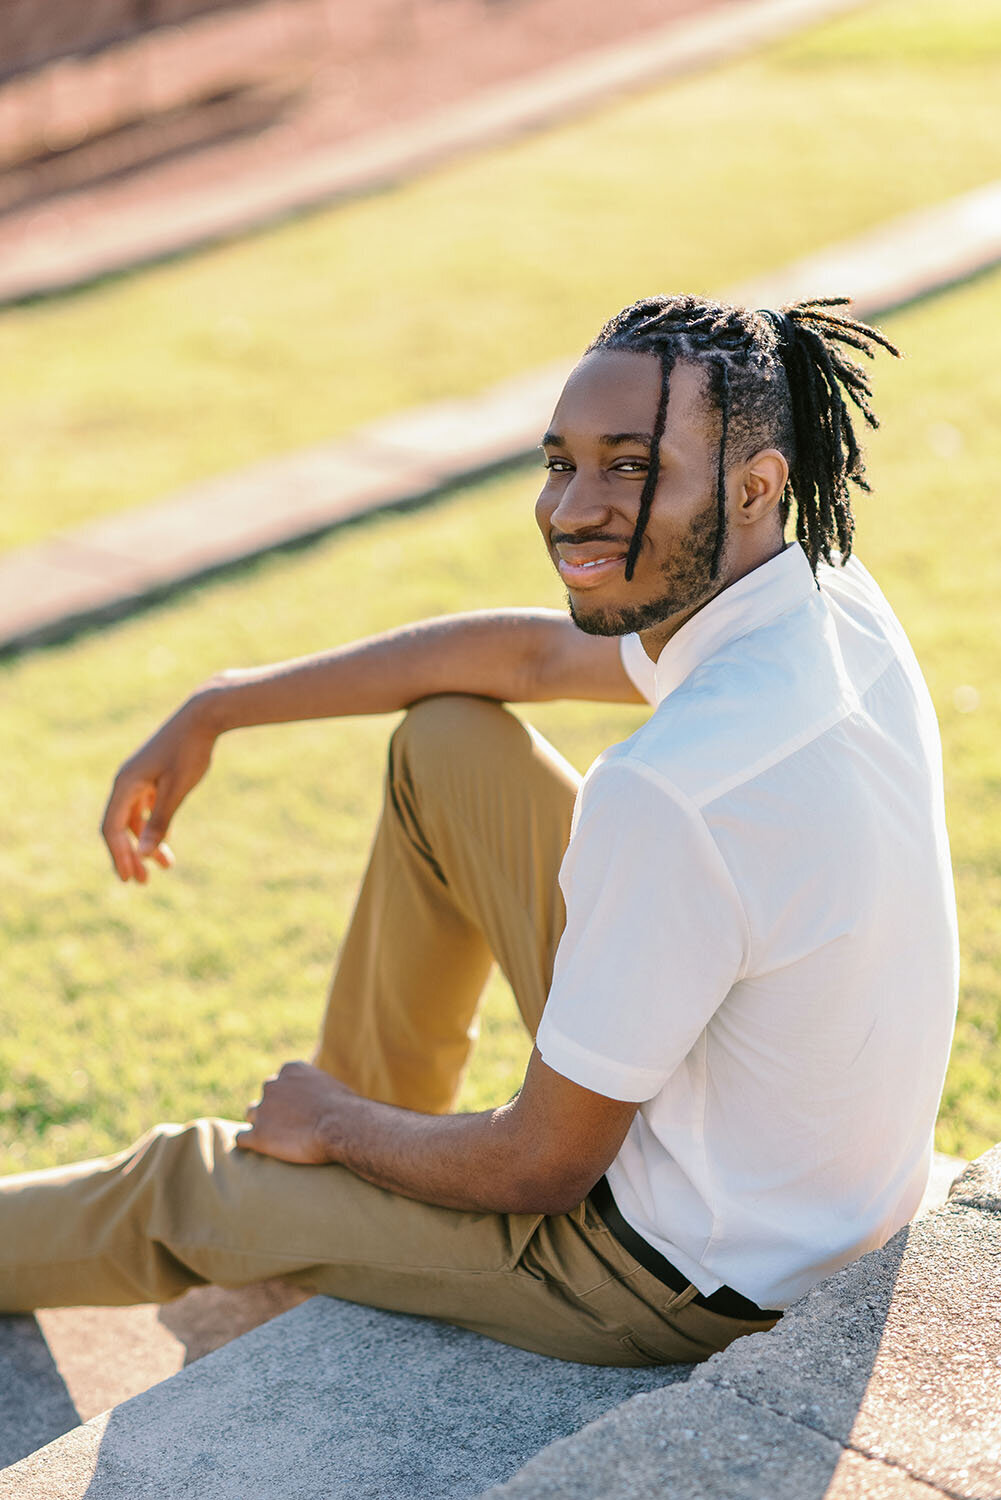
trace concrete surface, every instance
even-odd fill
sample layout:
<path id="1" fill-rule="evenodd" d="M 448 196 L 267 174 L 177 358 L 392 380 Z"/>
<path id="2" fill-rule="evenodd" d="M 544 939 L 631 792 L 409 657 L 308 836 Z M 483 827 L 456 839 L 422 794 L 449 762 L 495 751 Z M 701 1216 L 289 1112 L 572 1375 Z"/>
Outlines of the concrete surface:
<path id="1" fill-rule="evenodd" d="M 920 1217 L 945 1203 L 956 1180 L 970 1164 L 966 1160 L 935 1151 L 932 1161 L 928 1184 L 916 1217 Z"/>
<path id="2" fill-rule="evenodd" d="M 236 1291 L 210 1286 L 196 1288 L 170 1304 L 120 1307 L 76 1307 L 41 1310 L 35 1317 L 0 1318 L 0 1470 L 55 1439 L 65 1432 L 173 1376 L 187 1365 L 307 1299 L 307 1294 L 277 1282 L 263 1282 Z"/>
<path id="3" fill-rule="evenodd" d="M 1001 182 L 995 182 L 932 206 L 896 218 L 850 240 L 831 245 L 782 269 L 778 274 L 762 277 L 735 289 L 734 301 L 758 307 L 815 296 L 851 294 L 864 317 L 877 314 L 921 296 L 937 287 L 963 279 L 1001 260 Z"/>
<path id="4" fill-rule="evenodd" d="M 390 1314 L 317 1297 L 192 1365 L 165 1383 L 92 1421 L 0 1474 L 0 1500 L 237 1500 L 258 1496 L 281 1500 L 458 1500 L 506 1478 L 543 1445 L 578 1428 L 628 1397 L 686 1376 L 690 1368 L 605 1369 L 545 1359 L 436 1322 Z"/>
<path id="5" fill-rule="evenodd" d="M 995 1500 L 1001 1493 L 1001 1149 L 1000 1145 L 965 1169 L 946 1204 L 898 1233 L 889 1243 L 820 1285 L 788 1312 L 773 1331 L 743 1339 L 694 1370 L 685 1386 L 638 1397 L 534 1458 L 511 1482 L 488 1492 L 481 1500 L 534 1500 L 565 1496 L 580 1500 L 647 1500 L 667 1495 L 703 1500 L 872 1500 L 947 1494 L 954 1500 Z"/>
<path id="6" fill-rule="evenodd" d="M 78 1425 L 81 1417 L 69 1394 L 58 1367 L 33 1317 L 0 1317 L 0 1465 L 9 1465 Z"/>
<path id="7" fill-rule="evenodd" d="M 690 1383 L 661 1394 L 639 1396 L 582 1434 L 557 1445 L 559 1449 L 535 1461 L 511 1483 L 489 1491 L 489 1500 L 561 1500 L 565 1497 L 599 1497 L 603 1500 L 863 1500 L 941 1500 L 941 1492 L 899 1470 L 873 1464 L 816 1431 L 718 1390 L 694 1389 Z"/>
<path id="8" fill-rule="evenodd" d="M 46 1309 L 37 1313 L 37 1323 L 81 1421 L 86 1421 L 177 1373 L 180 1369 L 306 1300 L 308 1294 L 271 1280 L 236 1290 L 210 1286 L 195 1288 L 170 1304 L 121 1307 L 83 1307 Z"/>
<path id="9" fill-rule="evenodd" d="M 180 1369 L 302 1300 L 304 1295 L 274 1282 L 235 1291 L 201 1287 L 165 1307 L 72 1308 L 41 1311 L 37 1325 L 32 1318 L 0 1319 L 0 1467 L 11 1463 L 101 1412 L 176 1374 Z M 62 1445 L 72 1458 L 70 1479 L 59 1478 L 72 1495 L 82 1467 L 93 1466 L 107 1422 L 101 1421 Z M 937 1155 L 923 1209 L 943 1203 L 950 1185 L 965 1164 L 955 1158 Z M 525 1360 L 534 1372 L 539 1360 L 492 1345 L 493 1362 L 500 1382 L 520 1381 Z M 46 1460 L 40 1471 L 22 1473 L 18 1483 L 35 1484 L 41 1471 L 50 1490 L 63 1472 L 62 1458 Z M 688 1371 L 636 1372 L 642 1389 L 656 1388 Z M 577 1367 L 553 1365 L 562 1386 L 569 1377 L 575 1391 L 587 1391 L 586 1375 Z M 592 1371 L 602 1395 L 598 1411 L 611 1404 L 606 1393 L 607 1382 L 622 1379 L 622 1372 Z M 402 1321 L 416 1333 L 436 1339 L 435 1326 Z M 157 1393 L 172 1424 L 174 1391 Z M 510 1394 L 493 1388 L 490 1399 L 495 1406 L 509 1404 Z M 818 1464 L 829 1449 L 815 1443 L 809 1448 Z M 291 1338 L 285 1357 L 298 1357 L 297 1337 Z M 577 1426 L 589 1415 L 580 1404 L 575 1409 Z M 541 1445 L 552 1433 L 535 1430 L 534 1441 Z M 350 1320 L 360 1313 L 346 1307 L 340 1316 Z M 376 1334 L 387 1316 L 374 1314 Z M 241 1349 L 252 1361 L 253 1347 L 243 1342 Z M 432 1426 L 428 1440 L 433 1443 L 440 1433 Z M 397 1345 L 390 1339 L 387 1352 L 392 1355 Z"/>
<path id="10" fill-rule="evenodd" d="M 1001 1154 L 999 1150 L 993 1213 L 956 1204 L 904 1231 L 889 1246 L 830 1281 L 783 1323 L 766 1349 L 737 1345 L 725 1365 L 701 1370 L 695 1378 L 736 1397 L 764 1407 L 864 1455 L 914 1475 L 952 1496 L 995 1496 L 1001 1493 L 1001 1190 Z"/>

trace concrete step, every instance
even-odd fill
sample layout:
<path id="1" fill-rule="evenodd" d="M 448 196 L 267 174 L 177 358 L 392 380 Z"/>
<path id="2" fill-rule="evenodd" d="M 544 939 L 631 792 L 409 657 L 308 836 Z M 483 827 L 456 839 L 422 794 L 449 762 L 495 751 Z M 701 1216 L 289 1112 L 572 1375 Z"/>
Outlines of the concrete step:
<path id="1" fill-rule="evenodd" d="M 181 1500 L 294 1500 L 460 1500 L 512 1476 L 530 1456 L 635 1394 L 687 1376 L 689 1367 L 622 1370 L 575 1365 L 533 1355 L 439 1323 L 316 1297 L 199 1360 L 149 1391 L 92 1420 L 0 1473 L 0 1500 L 138 1500 L 146 1495 Z"/>
<path id="2" fill-rule="evenodd" d="M 888 1243 L 812 1289 L 769 1333 L 743 1338 L 695 1369 L 687 1383 L 630 1400 L 582 1432 L 541 1452 L 508 1484 L 495 1488 L 480 1500 L 660 1500 L 663 1496 L 707 1500 L 982 1500 L 1001 1495 L 1001 1145 L 964 1170 L 946 1203 L 899 1231 Z"/>
<path id="3" fill-rule="evenodd" d="M 968 1160 L 938 1152 L 934 1152 L 928 1185 L 916 1218 L 944 1204 L 948 1198 L 951 1187 L 969 1164 Z"/>
<path id="4" fill-rule="evenodd" d="M 0 1470 L 75 1427 L 167 1379 L 187 1365 L 307 1299 L 306 1294 L 277 1282 L 264 1282 L 237 1291 L 211 1287 L 196 1288 L 171 1304 L 103 1308 L 79 1307 L 42 1310 L 34 1317 L 0 1318 Z"/>
<path id="5" fill-rule="evenodd" d="M 233 1421 L 247 1410 L 247 1396 L 229 1371 L 255 1365 L 260 1355 L 243 1336 L 305 1298 L 278 1283 L 265 1283 L 237 1292 L 203 1287 L 164 1307 L 50 1309 L 33 1318 L 0 1319 L 0 1465 L 12 1465 L 50 1443 L 36 1465 L 19 1463 L 0 1476 L 0 1495 L 77 1495 L 79 1476 L 99 1448 L 104 1466 L 120 1440 L 131 1444 L 135 1422 L 143 1432 L 163 1422 L 165 1431 L 173 1431 L 175 1403 L 189 1400 L 173 1380 L 184 1367 L 239 1338 L 225 1370 L 213 1364 L 206 1377 Z M 524 1457 L 637 1389 L 658 1388 L 689 1371 L 593 1371 L 593 1384 L 574 1366 L 543 1360 L 542 1367 L 557 1371 L 561 1388 L 569 1378 L 576 1403 L 556 1414 L 543 1401 L 538 1422 L 526 1429 L 536 1447 L 516 1448 Z M 338 1306 L 332 1337 L 341 1347 L 355 1338 L 360 1310 L 329 1303 L 327 1312 L 311 1311 L 303 1326 L 281 1319 L 264 1341 L 265 1359 L 278 1367 L 277 1387 L 286 1384 L 280 1368 L 305 1358 L 318 1336 L 314 1319 L 330 1319 L 329 1307 Z M 411 1363 L 423 1347 L 426 1370 L 433 1376 L 439 1351 L 421 1343 L 439 1326 L 405 1318 L 400 1325 L 375 1312 L 365 1338 L 371 1364 L 381 1383 L 392 1370 L 401 1326 L 413 1340 Z M 472 1335 L 454 1335 L 476 1348 L 475 1366 L 493 1363 L 498 1379 L 508 1374 L 516 1391 L 526 1369 L 538 1371 L 537 1358 L 474 1339 Z M 922 1212 L 942 1202 L 964 1162 L 938 1154 Z M 507 1476 L 501 1471 L 512 1449 L 502 1443 L 496 1454 L 500 1468 L 483 1479 L 482 1461 L 468 1451 L 464 1469 L 486 1484 Z M 463 1394 L 456 1405 L 456 1423 L 464 1410 L 470 1433 L 483 1424 Z M 320 1428 L 329 1420 L 329 1389 L 324 1385 L 319 1397 L 322 1410 L 308 1419 Z M 151 1407 L 132 1412 L 130 1399 L 158 1384 Z M 338 1382 L 347 1382 L 353 1356 L 342 1351 L 335 1360 Z M 417 1465 L 422 1473 L 431 1462 L 436 1485 L 452 1482 L 426 1454 Z M 398 1391 L 391 1398 L 401 1414 L 414 1404 L 414 1394 Z M 411 1448 L 420 1429 L 419 1406 L 412 1412 Z M 460 1487 L 436 1493 L 473 1494 L 453 1476 Z M 228 1456 L 217 1454 L 215 1464 L 228 1471 Z M 85 1486 L 88 1496 L 106 1493 L 89 1489 L 96 1460 Z M 111 1449 L 99 1435 L 111 1427 Z M 327 1495 L 339 1494 L 326 1475 Z"/>

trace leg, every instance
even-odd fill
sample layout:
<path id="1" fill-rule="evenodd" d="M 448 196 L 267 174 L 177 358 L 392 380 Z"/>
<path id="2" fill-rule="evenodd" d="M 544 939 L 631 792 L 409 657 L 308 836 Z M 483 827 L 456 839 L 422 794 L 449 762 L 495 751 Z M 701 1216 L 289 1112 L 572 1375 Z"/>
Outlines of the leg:
<path id="1" fill-rule="evenodd" d="M 553 960 L 566 917 L 556 878 L 568 839 L 578 777 L 555 751 L 500 705 L 483 699 L 446 695 L 422 701 L 407 714 L 391 743 L 385 803 L 369 865 L 331 987 L 316 1062 L 366 1096 L 430 1112 L 446 1111 L 451 1106 L 469 1052 L 471 1028 L 479 996 L 495 957 L 511 984 L 527 1027 L 534 1036 L 549 988 Z"/>
<path id="2" fill-rule="evenodd" d="M 14 1312 L 46 1306 L 164 1301 L 206 1281 L 232 1287 L 274 1276 L 321 1292 L 397 1311 L 434 1316 L 509 1343 L 559 1357 L 602 1364 L 637 1364 L 701 1359 L 739 1334 L 769 1325 L 743 1325 L 691 1307 L 688 1292 L 676 1296 L 630 1259 L 586 1203 L 567 1216 L 465 1213 L 426 1205 L 374 1187 L 341 1167 L 296 1166 L 233 1148 L 235 1123 L 203 1120 L 187 1126 L 162 1126 L 120 1156 L 0 1180 L 0 1310 Z"/>

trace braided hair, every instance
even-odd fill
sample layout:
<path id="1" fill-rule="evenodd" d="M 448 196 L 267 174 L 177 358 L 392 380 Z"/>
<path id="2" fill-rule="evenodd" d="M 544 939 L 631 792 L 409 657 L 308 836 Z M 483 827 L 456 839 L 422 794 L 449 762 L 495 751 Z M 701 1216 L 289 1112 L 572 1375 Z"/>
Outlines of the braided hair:
<path id="1" fill-rule="evenodd" d="M 728 462 L 742 461 L 767 446 L 781 450 L 790 466 L 780 510 L 783 526 L 795 505 L 796 533 L 815 573 L 820 560 L 830 563 L 836 547 L 844 564 L 851 553 L 854 525 L 849 482 L 868 492 L 864 460 L 847 402 L 853 403 L 871 429 L 879 425 L 870 405 L 871 390 L 867 371 L 844 350 L 853 349 L 872 359 L 877 345 L 899 357 L 900 352 L 880 331 L 849 316 L 850 298 L 834 297 L 797 302 L 778 310 L 753 311 L 686 296 L 644 298 L 608 321 L 587 350 L 623 350 L 656 355 L 661 365 L 661 387 L 652 437 L 650 459 L 625 566 L 626 580 L 633 576 L 659 476 L 659 449 L 666 422 L 672 368 L 679 359 L 706 368 L 709 400 L 721 416 L 716 479 L 716 534 L 710 577 L 718 576 L 725 538 L 725 477 Z"/>

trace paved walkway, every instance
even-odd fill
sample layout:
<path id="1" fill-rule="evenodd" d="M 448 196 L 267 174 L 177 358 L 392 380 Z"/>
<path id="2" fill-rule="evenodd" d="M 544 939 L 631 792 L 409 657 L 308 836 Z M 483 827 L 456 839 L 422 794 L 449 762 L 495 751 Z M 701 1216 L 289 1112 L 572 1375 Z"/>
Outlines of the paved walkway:
<path id="1" fill-rule="evenodd" d="M 470 25 L 469 6 L 434 6 L 438 36 L 398 35 L 393 56 L 368 44 L 351 31 L 377 29 L 386 6 L 335 7 L 327 0 L 259 0 L 257 6 L 200 18 L 166 39 L 155 33 L 90 64 L 94 80 L 41 79 L 46 95 L 19 113 L 45 120 L 44 139 L 59 145 L 60 129 L 72 130 L 81 105 L 71 97 L 60 126 L 59 94 L 84 91 L 99 126 L 102 97 L 134 93 L 129 79 L 155 75 L 164 116 L 113 130 L 114 116 L 76 154 L 89 154 L 104 180 L 74 191 L 71 180 L 49 201 L 33 200 L 30 174 L 4 173 L 12 204 L 0 216 L 0 303 L 51 293 L 250 230 L 320 203 L 389 186 L 461 152 L 491 146 L 676 75 L 725 60 L 827 16 L 857 7 L 863 0 L 620 0 L 616 6 L 580 6 L 576 0 L 537 0 Z M 45 171 L 70 172 L 73 150 L 45 161 Z M 0 159 L 7 123 L 17 112 L 9 98 L 0 116 Z M 161 158 L 138 173 L 131 169 L 130 153 Z M 371 128 L 358 137 L 352 125 L 360 120 Z"/>
<path id="2" fill-rule="evenodd" d="M 473 397 L 434 404 L 379 421 L 336 442 L 301 451 L 193 487 L 158 504 L 104 520 L 0 558 L 0 653 L 64 639 L 81 627 L 120 616 L 143 601 L 245 558 L 309 537 L 375 510 L 410 506 L 449 486 L 531 454 L 571 364 L 569 359 L 529 373 Z M 731 289 L 732 299 L 751 306 L 774 305 L 800 296 L 854 292 L 859 313 L 871 317 L 1001 261 L 1001 182 L 909 215 L 754 283 Z"/>

